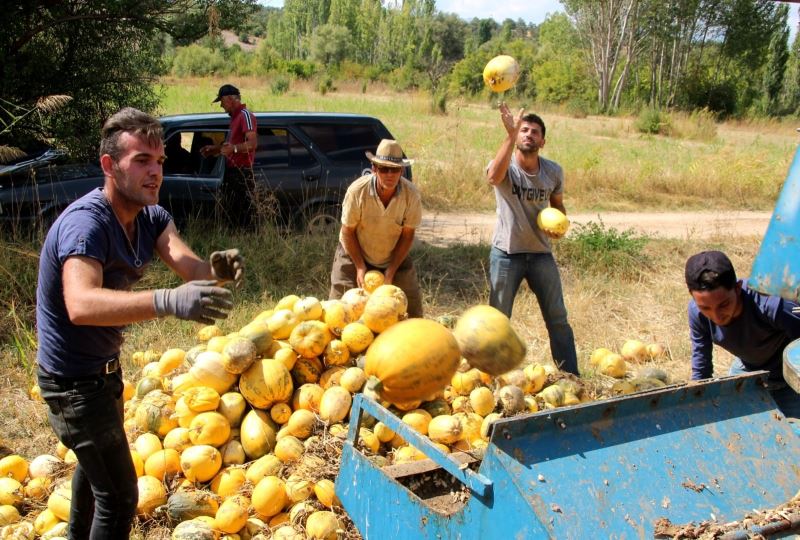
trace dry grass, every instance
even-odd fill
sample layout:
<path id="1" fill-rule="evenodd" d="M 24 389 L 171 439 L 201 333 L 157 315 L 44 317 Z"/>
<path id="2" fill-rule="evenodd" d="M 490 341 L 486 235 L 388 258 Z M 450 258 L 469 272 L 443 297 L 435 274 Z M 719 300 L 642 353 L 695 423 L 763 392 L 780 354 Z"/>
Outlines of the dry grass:
<path id="1" fill-rule="evenodd" d="M 642 135 L 634 127 L 635 118 L 588 116 L 577 119 L 555 108 L 537 105 L 531 109 L 541 113 L 547 125 L 547 143 L 542 154 L 565 167 L 567 207 L 572 211 L 666 209 L 771 209 L 797 144 L 797 134 L 789 122 L 768 121 L 712 124 L 709 118 L 678 114 L 673 115 L 674 137 Z M 236 81 L 249 108 L 259 111 L 291 110 L 308 111 L 355 112 L 378 116 L 401 143 L 407 155 L 415 160 L 414 181 L 420 186 L 426 207 L 433 210 L 494 209 L 494 196 L 483 180 L 485 168 L 505 135 L 494 104 L 451 98 L 444 116 L 429 113 L 430 97 L 421 92 L 394 93 L 383 85 L 372 83 L 364 94 L 359 83 L 336 81 L 338 90 L 321 96 L 310 82 L 293 81 L 287 94 L 272 95 L 269 82 L 256 78 L 244 78 Z M 209 101 L 223 81 L 206 79 L 164 79 L 161 113 L 167 114 L 221 110 Z M 510 103 L 511 108 L 521 107 L 521 103 Z"/>
<path id="2" fill-rule="evenodd" d="M 747 275 L 760 239 L 718 236 L 710 240 L 650 240 L 645 249 L 652 266 L 640 272 L 621 276 L 601 274 L 586 268 L 561 264 L 562 278 L 570 321 L 574 330 L 581 368 L 588 373 L 588 357 L 593 349 L 603 346 L 617 351 L 626 339 L 635 339 L 662 344 L 669 352 L 669 359 L 662 366 L 677 380 L 689 379 L 689 345 L 686 314 L 687 295 L 682 276 L 683 263 L 689 255 L 702 249 L 719 248 L 728 252 L 741 275 Z M 431 246 L 418 245 L 414 251 L 423 291 L 426 316 L 430 318 L 459 314 L 468 306 L 488 300 L 488 245 Z M 53 451 L 55 440 L 48 430 L 44 408 L 27 398 L 27 390 L 33 382 L 33 370 L 21 369 L 18 352 L 6 340 L 0 355 L 0 376 L 3 383 L 4 402 L 10 403 L 0 413 L 4 445 L 28 456 Z M 225 332 L 237 329 L 288 292 L 325 297 L 328 266 L 334 243 L 321 245 L 322 253 L 306 254 L 309 260 L 319 260 L 319 266 L 304 275 L 286 273 L 285 267 L 302 251 L 262 254 L 274 265 L 270 271 L 256 255 L 249 257 L 251 278 L 261 282 L 272 280 L 273 294 L 266 293 L 264 287 L 237 293 L 238 307 L 221 326 Z M 175 346 L 192 346 L 197 324 L 171 319 L 131 325 L 121 353 L 128 377 L 137 378 L 139 369 L 129 361 L 134 351 L 149 349 L 163 350 Z M 529 346 L 528 360 L 538 362 L 550 362 L 548 337 L 535 298 L 524 284 L 514 307 L 513 323 Z M 168 273 L 162 266 L 148 274 L 147 287 L 162 283 Z M 725 351 L 716 350 L 717 373 L 724 374 L 730 359 Z M 265 248 L 258 241 L 242 239 L 238 245 L 250 245 L 259 252 Z M 307 268 L 313 266 L 303 261 L 294 262 Z M 283 273 L 282 284 L 273 282 Z M 35 353 L 29 351 L 26 358 L 31 361 Z"/>
<path id="3" fill-rule="evenodd" d="M 578 119 L 548 113 L 548 155 L 563 163 L 567 171 L 567 202 L 570 209 L 702 208 L 707 209 L 771 207 L 790 158 L 795 138 L 788 126 L 748 126 L 733 124 L 719 126 L 714 143 L 641 136 L 631 127 L 631 119 L 591 117 Z M 569 317 L 575 333 L 580 365 L 589 386 L 607 386 L 609 381 L 591 374 L 588 357 L 597 346 L 618 350 L 626 339 L 661 343 L 670 353 L 659 365 L 676 381 L 689 379 L 689 344 L 686 309 L 688 297 L 682 275 L 685 258 L 697 251 L 713 248 L 727 251 L 742 276 L 747 275 L 761 239 L 732 237 L 721 231 L 711 239 L 649 240 L 644 249 L 648 263 L 641 268 L 616 269 L 563 257 L 560 265 Z M 450 101 L 448 116 L 429 116 L 427 96 L 415 94 L 401 96 L 372 87 L 367 96 L 338 82 L 340 91 L 324 96 L 294 88 L 285 96 L 269 96 L 262 80 L 239 81 L 249 105 L 258 110 L 278 109 L 359 111 L 381 117 L 416 161 L 415 180 L 421 187 L 429 209 L 493 208 L 494 198 L 482 179 L 482 171 L 501 137 L 496 115 L 487 105 Z M 28 398 L 27 391 L 33 383 L 33 305 L 36 275 L 37 240 L 0 238 L 2 286 L 0 300 L 5 315 L 0 322 L 0 392 L 4 406 L 0 411 L 0 455 L 14 451 L 27 457 L 54 452 L 56 440 L 47 424 L 45 406 Z M 206 254 L 221 247 L 240 246 L 248 262 L 247 285 L 235 294 L 236 310 L 221 325 L 224 331 L 235 331 L 282 296 L 291 293 L 327 297 L 328 277 L 336 236 L 317 238 L 288 236 L 267 227 L 250 235 L 190 227 L 184 235 L 196 253 Z M 487 244 L 417 245 L 413 252 L 423 291 L 426 317 L 456 316 L 469 306 L 488 301 L 488 248 Z M 135 351 L 193 345 L 197 324 L 171 319 L 131 325 L 121 354 L 127 379 L 138 379 L 139 369 L 130 360 Z M 524 284 L 515 304 L 513 323 L 529 347 L 529 361 L 550 362 L 548 337 L 535 299 Z M 221 81 L 167 81 L 164 111 L 218 110 L 209 103 Z M 142 288 L 174 286 L 178 281 L 159 263 L 147 272 Z M 134 538 L 168 538 L 170 532 L 160 521 L 138 526 Z M 731 356 L 715 349 L 716 373 L 725 375 Z M 334 472 L 326 468 L 318 473 L 329 478 Z"/>
<path id="4" fill-rule="evenodd" d="M 687 380 L 689 376 L 689 345 L 686 312 L 687 295 L 682 279 L 683 261 L 692 252 L 713 247 L 726 250 L 744 276 L 757 250 L 759 239 L 718 236 L 709 241 L 683 240 L 650 240 L 645 249 L 651 263 L 642 271 L 620 275 L 598 273 L 590 268 L 562 265 L 562 277 L 570 320 L 575 333 L 580 367 L 585 376 L 584 387 L 589 396 L 608 396 L 613 379 L 592 374 L 588 360 L 591 351 L 600 346 L 618 350 L 625 340 L 634 338 L 662 344 L 668 351 L 668 357 L 656 364 L 668 372 L 673 381 Z M 488 245 L 417 246 L 414 251 L 423 288 L 426 314 L 429 318 L 460 314 L 467 306 L 486 301 L 488 293 L 487 267 Z M 54 453 L 56 441 L 47 423 L 45 406 L 30 399 L 26 391 L 33 382 L 29 370 L 20 369 L 16 355 L 4 346 L 0 359 L 0 380 L 5 407 L 0 412 L 0 432 L 3 436 L 0 454 L 15 452 L 30 458 L 42 453 Z M 123 363 L 127 379 L 138 379 L 140 369 L 130 361 L 134 351 L 149 349 L 163 350 L 175 346 L 189 347 L 194 344 L 197 324 L 171 319 L 131 325 L 123 350 Z M 524 284 L 514 309 L 514 325 L 529 346 L 528 361 L 551 363 L 547 335 L 534 297 Z M 262 310 L 274 304 L 281 294 L 251 291 L 238 294 L 240 302 L 230 319 L 221 323 L 224 332 L 236 330 Z M 314 256 L 326 262 L 301 280 L 310 287 L 292 285 L 301 276 L 285 274 L 280 285 L 273 283 L 275 290 L 325 297 L 323 281 L 331 255 L 327 246 Z M 320 440 L 312 451 L 326 464 L 313 470 L 313 478 L 336 478 L 342 442 L 320 432 Z M 162 518 L 137 523 L 131 537 L 143 540 L 169 539 L 170 527 Z M 304 246 L 315 246 L 295 238 L 295 253 L 267 253 L 277 267 L 269 274 L 273 278 L 282 271 L 283 257 L 295 258 Z M 715 352 L 717 374 L 725 374 L 731 357 L 717 348 Z M 355 528 L 345 513 L 337 509 L 347 538 L 359 538 Z M 147 275 L 150 287 L 163 282 L 165 271 L 162 267 Z M 252 277 L 261 281 L 265 276 L 254 277 L 267 264 L 255 257 L 249 268 Z M 242 245 L 263 251 L 263 240 L 242 238 Z M 297 267 L 312 266 L 301 260 L 294 263 Z M 295 471 L 287 467 L 283 478 Z"/>

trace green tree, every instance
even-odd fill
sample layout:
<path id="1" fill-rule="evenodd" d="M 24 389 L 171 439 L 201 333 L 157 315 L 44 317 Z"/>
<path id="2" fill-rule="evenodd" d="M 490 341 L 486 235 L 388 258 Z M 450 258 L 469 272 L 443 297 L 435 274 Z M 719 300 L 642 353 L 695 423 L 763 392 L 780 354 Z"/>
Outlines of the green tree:
<path id="1" fill-rule="evenodd" d="M 73 99 L 56 114 L 35 119 L 39 125 L 34 129 L 27 123 L 18 124 L 14 131 L 0 135 L 0 143 L 31 147 L 39 139 L 53 140 L 70 150 L 75 158 L 87 158 L 94 155 L 98 139 L 98 127 L 104 119 L 123 106 L 133 106 L 152 111 L 159 100 L 153 85 L 156 77 L 164 71 L 160 56 L 164 46 L 163 33 L 169 33 L 180 43 L 196 39 L 208 32 L 208 16 L 213 7 L 221 24 L 235 28 L 245 17 L 255 0 L 175 0 L 168 2 L 157 0 L 98 0 L 91 2 L 80 0 L 30 0 L 8 4 L 0 21 L 0 94 L 6 102 L 31 110 L 42 96 L 69 95 Z"/>
<path id="2" fill-rule="evenodd" d="M 341 62 L 346 58 L 350 33 L 346 27 L 333 24 L 324 24 L 316 28 L 313 33 L 311 38 L 309 47 L 311 58 L 324 66 L 338 67 Z"/>
<path id="3" fill-rule="evenodd" d="M 600 110 L 607 111 L 618 108 L 631 66 L 636 62 L 641 42 L 638 23 L 640 4 L 639 0 L 629 0 L 598 2 L 591 0 L 562 0 L 567 12 L 573 20 L 584 45 L 595 75 L 597 87 L 597 103 Z"/>
<path id="4" fill-rule="evenodd" d="M 580 39 L 576 30 L 566 15 L 562 13 L 556 13 L 548 16 L 539 28 L 539 46 L 532 72 L 532 76 L 536 84 L 537 99 L 543 102 L 556 103 L 564 103 L 569 101 L 588 102 L 592 100 L 592 87 L 590 75 L 581 46 Z"/>
<path id="5" fill-rule="evenodd" d="M 354 29 L 354 43 L 355 47 L 353 52 L 355 60 L 368 65 L 372 65 L 376 62 L 377 54 L 378 29 L 381 23 L 383 16 L 383 9 L 380 0 L 361 0 L 360 7 L 356 15 L 356 25 Z"/>
<path id="6" fill-rule="evenodd" d="M 788 7 L 783 5 L 778 8 L 777 20 L 783 24 L 778 24 L 774 31 L 770 40 L 763 82 L 766 106 L 766 112 L 772 115 L 777 113 L 779 109 L 779 99 L 783 84 L 784 76 L 789 54 L 788 47 L 789 30 L 787 25 L 788 13 Z"/>
<path id="7" fill-rule="evenodd" d="M 352 30 L 356 28 L 357 14 L 360 4 L 359 0 L 331 0 L 330 5 L 330 11 L 327 23 L 344 27 Z"/>
<path id="8" fill-rule="evenodd" d="M 800 106 L 800 31 L 799 27 L 796 31 L 787 62 L 786 75 L 784 81 L 784 102 L 786 110 L 796 112 Z M 797 12 L 800 13 L 800 7 Z"/>
<path id="9" fill-rule="evenodd" d="M 492 58 L 500 54 L 507 54 L 515 58 L 520 66 L 520 76 L 514 88 L 506 92 L 524 98 L 536 98 L 536 87 L 535 82 L 531 75 L 536 53 L 535 44 L 530 40 L 517 39 L 510 42 L 504 42 L 498 38 L 494 38 L 475 51 L 466 55 L 463 59 L 455 64 L 450 75 L 450 91 L 457 94 L 462 93 L 473 95 L 484 92 L 483 70 L 487 62 Z"/>

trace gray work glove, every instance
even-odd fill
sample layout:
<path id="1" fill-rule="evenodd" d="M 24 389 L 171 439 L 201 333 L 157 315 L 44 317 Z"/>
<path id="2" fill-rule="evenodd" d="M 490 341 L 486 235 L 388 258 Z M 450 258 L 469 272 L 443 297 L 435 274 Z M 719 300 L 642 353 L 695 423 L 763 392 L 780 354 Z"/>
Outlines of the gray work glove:
<path id="1" fill-rule="evenodd" d="M 213 277 L 221 282 L 225 282 L 234 281 L 237 288 L 241 285 L 244 271 L 244 259 L 241 255 L 238 249 L 230 249 L 226 250 L 213 252 L 210 256 L 210 263 L 212 270 Z"/>
<path id="2" fill-rule="evenodd" d="M 172 289 L 159 289 L 154 291 L 154 305 L 157 316 L 173 315 L 180 319 L 191 320 L 207 324 L 214 324 L 213 319 L 223 319 L 227 317 L 227 311 L 232 308 L 231 291 L 222 287 L 215 286 L 216 282 L 212 280 L 194 280 Z"/>

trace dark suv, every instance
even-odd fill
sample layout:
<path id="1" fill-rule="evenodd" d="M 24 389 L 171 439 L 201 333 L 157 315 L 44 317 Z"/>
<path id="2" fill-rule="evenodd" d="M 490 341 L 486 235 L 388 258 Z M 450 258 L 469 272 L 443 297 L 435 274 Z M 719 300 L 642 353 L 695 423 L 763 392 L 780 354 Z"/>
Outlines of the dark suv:
<path id="1" fill-rule="evenodd" d="M 332 228 L 338 222 L 343 196 L 349 184 L 369 169 L 370 164 L 365 155 L 366 150 L 374 152 L 381 139 L 393 137 L 377 118 L 358 114 L 285 112 L 281 113 L 256 113 L 258 128 L 258 148 L 255 156 L 254 173 L 259 193 L 259 211 L 277 218 L 280 222 L 313 230 Z M 229 117 L 224 114 L 189 114 L 162 117 L 167 159 L 164 165 L 164 179 L 160 193 L 160 202 L 180 224 L 191 218 L 210 218 L 214 216 L 219 190 L 226 164 L 223 157 L 203 158 L 198 150 L 204 145 L 223 141 L 227 135 Z M 29 160 L 0 168 L 0 222 L 20 223 L 49 223 L 71 202 L 104 183 L 102 172 L 97 164 L 57 165 L 63 154 L 51 151 Z M 406 170 L 405 176 L 411 179 L 411 170 Z"/>

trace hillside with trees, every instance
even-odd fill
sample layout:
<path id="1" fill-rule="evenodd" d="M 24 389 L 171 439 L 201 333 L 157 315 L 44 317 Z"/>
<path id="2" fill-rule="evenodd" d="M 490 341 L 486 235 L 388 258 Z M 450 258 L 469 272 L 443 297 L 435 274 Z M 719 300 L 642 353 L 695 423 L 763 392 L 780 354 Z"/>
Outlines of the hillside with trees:
<path id="1" fill-rule="evenodd" d="M 109 113 L 126 104 L 152 111 L 159 100 L 154 86 L 160 76 L 253 76 L 266 78 L 275 92 L 287 91 L 296 80 L 309 80 L 320 93 L 335 90 L 337 80 L 361 81 L 363 90 L 377 80 L 398 91 L 419 90 L 429 93 L 434 110 L 445 114 L 448 100 L 457 97 L 481 99 L 486 92 L 481 75 L 484 64 L 496 54 L 511 54 L 521 63 L 521 79 L 505 98 L 558 105 L 576 114 L 638 114 L 643 111 L 702 110 L 716 118 L 797 116 L 800 105 L 800 41 L 789 42 L 788 5 L 765 0 L 561 0 L 566 12 L 554 14 L 538 25 L 519 20 L 465 19 L 437 10 L 435 0 L 286 0 L 282 9 L 264 7 L 251 0 L 211 0 L 60 2 L 36 1 L 13 4 L 0 23 L 0 150 L 48 142 L 69 148 L 75 156 L 91 155 L 98 125 Z M 253 47 L 226 44 L 221 31 L 228 30 Z"/>

